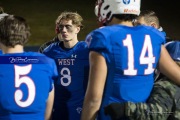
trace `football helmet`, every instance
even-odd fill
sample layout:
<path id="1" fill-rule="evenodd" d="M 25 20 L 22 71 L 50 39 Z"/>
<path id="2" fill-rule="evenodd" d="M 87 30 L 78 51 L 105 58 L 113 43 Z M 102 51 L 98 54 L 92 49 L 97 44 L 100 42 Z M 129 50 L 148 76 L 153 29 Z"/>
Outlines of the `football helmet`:
<path id="1" fill-rule="evenodd" d="M 106 23 L 111 20 L 113 14 L 130 14 L 139 15 L 140 11 L 140 6 L 141 0 L 97 0 L 95 8 L 95 13 L 98 18 L 98 21 L 102 23 L 102 24 Z"/>

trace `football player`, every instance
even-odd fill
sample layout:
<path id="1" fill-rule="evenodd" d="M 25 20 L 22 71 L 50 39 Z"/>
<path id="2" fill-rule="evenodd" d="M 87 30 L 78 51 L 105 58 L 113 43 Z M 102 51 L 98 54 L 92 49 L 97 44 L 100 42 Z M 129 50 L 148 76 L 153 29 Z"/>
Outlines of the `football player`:
<path id="1" fill-rule="evenodd" d="M 92 31 L 87 37 L 86 42 L 87 40 L 90 51 L 90 72 L 88 84 L 83 107 L 82 116 L 82 120 L 92 120 L 97 118 L 97 120 L 110 120 L 111 118 L 105 115 L 104 111 L 104 107 L 112 103 L 121 103 L 129 101 L 138 102 L 145 102 L 149 96 L 154 84 L 154 69 L 158 66 L 161 72 L 166 75 L 173 80 L 180 84 L 180 69 L 178 65 L 174 62 L 163 45 L 165 38 L 163 34 L 155 28 L 148 26 L 139 25 L 134 27 L 132 21 L 139 15 L 140 11 L 140 0 L 98 0 L 95 8 L 95 12 L 97 16 L 99 21 L 105 26 Z"/>
<path id="2" fill-rule="evenodd" d="M 79 41 L 77 36 L 83 26 L 82 23 L 83 19 L 78 13 L 74 12 L 62 12 L 58 17 L 56 21 L 57 26 L 56 31 L 57 29 L 57 34 L 60 35 L 60 40 L 55 42 L 53 42 L 42 51 L 42 53 L 55 60 L 58 70 L 59 75 L 59 79 L 56 81 L 54 81 L 55 87 L 55 97 L 52 118 L 52 120 L 79 120 L 81 115 L 82 106 L 86 89 L 88 77 L 89 69 L 89 51 L 87 45 L 85 41 Z"/>
<path id="3" fill-rule="evenodd" d="M 0 22 L 0 46 L 3 52 L 0 56 L 0 115 L 0 120 L 50 120 L 51 116 L 54 98 L 54 87 L 53 82 L 58 76 L 56 65 L 53 59 L 51 59 L 44 55 L 36 52 L 24 52 L 23 47 L 28 40 L 30 35 L 30 29 L 25 19 L 19 16 L 9 15 L 3 18 Z"/>

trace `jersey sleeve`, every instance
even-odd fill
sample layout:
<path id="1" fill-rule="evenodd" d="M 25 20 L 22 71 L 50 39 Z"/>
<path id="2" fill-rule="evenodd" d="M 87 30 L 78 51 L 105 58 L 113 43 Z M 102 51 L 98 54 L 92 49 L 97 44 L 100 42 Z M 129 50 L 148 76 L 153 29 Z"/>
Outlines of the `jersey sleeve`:
<path id="1" fill-rule="evenodd" d="M 161 44 L 165 44 L 166 42 L 166 33 L 158 30 L 155 28 L 151 27 L 151 29 L 158 37 L 159 35 L 159 37 Z M 148 25 L 147 27 L 149 27 Z"/>
<path id="2" fill-rule="evenodd" d="M 48 91 L 51 91 L 53 89 L 54 81 L 58 79 L 58 73 L 56 65 L 54 60 L 50 58 L 48 58 L 49 60 L 48 59 L 49 63 L 48 61 L 49 69 L 50 74 L 49 72 L 50 76 L 50 90 Z"/>
<path id="3" fill-rule="evenodd" d="M 57 36 L 55 38 L 47 42 L 46 42 L 40 46 L 38 52 L 43 53 L 46 48 L 53 43 L 58 42 L 59 42 L 59 40 Z"/>
<path id="4" fill-rule="evenodd" d="M 42 53 L 43 54 L 51 58 L 54 58 L 52 53 L 54 49 L 59 43 L 60 42 L 55 42 L 53 43 L 52 43 L 43 50 Z"/>
<path id="5" fill-rule="evenodd" d="M 106 38 L 101 32 L 97 31 L 93 31 L 93 32 L 89 34 L 86 38 L 86 41 L 88 45 L 90 51 L 94 51 L 99 53 L 104 56 L 106 51 L 107 51 L 106 45 L 107 43 L 106 42 Z"/>

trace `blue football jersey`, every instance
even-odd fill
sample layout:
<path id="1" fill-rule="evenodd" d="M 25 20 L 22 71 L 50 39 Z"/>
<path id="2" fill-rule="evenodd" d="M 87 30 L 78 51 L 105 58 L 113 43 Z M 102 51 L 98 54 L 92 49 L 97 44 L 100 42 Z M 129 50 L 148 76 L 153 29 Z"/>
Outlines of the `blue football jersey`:
<path id="1" fill-rule="evenodd" d="M 48 98 L 49 94 L 49 92 L 51 92 L 53 88 L 53 80 L 57 78 L 58 74 L 57 72 L 57 68 L 54 60 L 42 54 L 33 52 L 23 52 L 25 53 L 20 53 L 12 54 L 14 53 L 0 55 L 0 120 L 44 120 L 45 113 L 46 107 L 46 102 Z"/>
<path id="2" fill-rule="evenodd" d="M 53 120 L 80 120 L 81 112 L 85 93 L 87 85 L 89 69 L 89 50 L 85 41 L 79 41 L 73 48 L 69 49 L 64 48 L 63 50 L 62 46 L 63 42 L 59 42 L 53 43 L 45 49 L 43 53 L 56 61 L 57 66 L 59 75 L 59 79 L 58 80 L 54 82 L 55 86 L 55 97 L 53 113 Z"/>
<path id="3" fill-rule="evenodd" d="M 88 44 L 90 51 L 95 51 L 101 54 L 105 58 L 107 65 L 108 70 L 104 93 L 101 108 L 97 119 L 104 120 L 108 119 L 104 114 L 104 107 L 113 102 L 124 102 L 128 101 L 137 102 L 145 102 L 150 94 L 152 89 L 154 80 L 153 75 L 159 59 L 161 50 L 161 45 L 165 42 L 165 38 L 163 34 L 157 30 L 151 27 L 147 26 L 141 26 L 131 27 L 120 25 L 111 25 L 113 26 L 108 26 L 97 29 L 93 31 L 86 37 L 86 41 Z"/>
<path id="4" fill-rule="evenodd" d="M 2 54 L 2 50 L 0 50 L 0 54 Z"/>

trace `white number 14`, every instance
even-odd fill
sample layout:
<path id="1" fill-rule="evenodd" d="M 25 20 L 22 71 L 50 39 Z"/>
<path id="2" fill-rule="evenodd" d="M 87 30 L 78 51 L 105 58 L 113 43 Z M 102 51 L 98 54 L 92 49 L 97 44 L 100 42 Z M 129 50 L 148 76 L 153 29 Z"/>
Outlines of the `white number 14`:
<path id="1" fill-rule="evenodd" d="M 153 63 L 155 63 L 155 57 L 153 57 L 153 52 L 151 40 L 149 35 L 146 35 L 145 38 L 143 47 L 141 53 L 139 60 L 140 64 L 146 64 L 148 65 L 147 69 L 145 69 L 144 73 L 145 75 L 150 74 L 154 72 Z M 124 75 L 137 75 L 137 69 L 134 68 L 134 49 L 133 47 L 131 35 L 127 35 L 126 39 L 124 40 L 123 41 L 124 47 L 125 45 L 128 49 L 128 69 L 124 70 Z M 148 54 L 148 56 L 146 56 L 146 51 Z"/>

